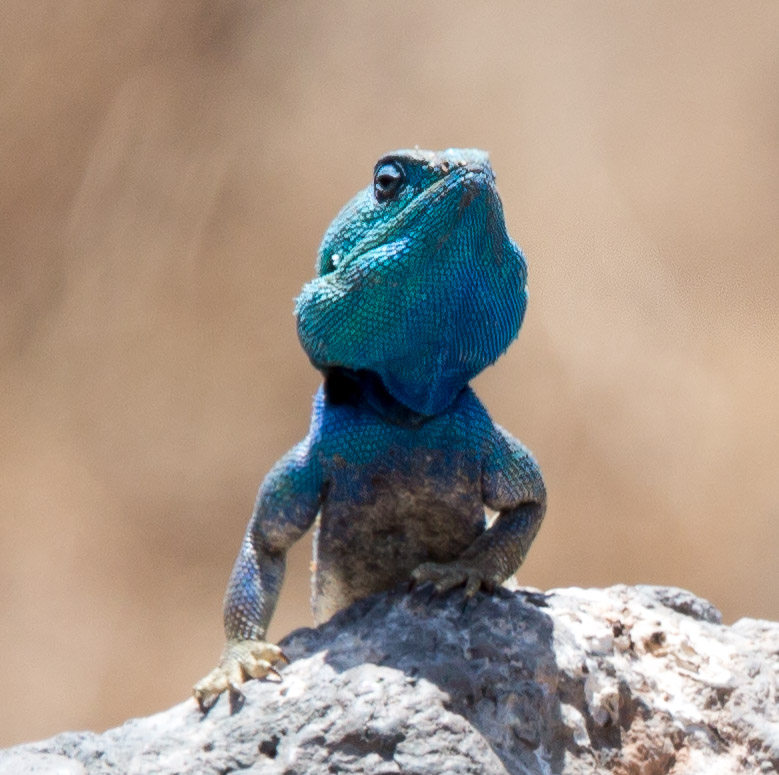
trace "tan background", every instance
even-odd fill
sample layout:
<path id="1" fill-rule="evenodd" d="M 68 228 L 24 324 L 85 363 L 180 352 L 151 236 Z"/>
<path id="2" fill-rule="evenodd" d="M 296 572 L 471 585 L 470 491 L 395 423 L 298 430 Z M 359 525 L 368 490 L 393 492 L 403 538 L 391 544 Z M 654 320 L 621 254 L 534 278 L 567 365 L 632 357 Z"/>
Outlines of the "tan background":
<path id="1" fill-rule="evenodd" d="M 759 3 L 429 3 L 89 2 L 7 0 L 0 29 L 0 262 L 0 687 L 0 745 L 47 735 L 65 728 L 102 727 L 176 703 L 213 664 L 221 645 L 221 597 L 259 482 L 274 460 L 304 434 L 317 377 L 296 342 L 291 300 L 312 272 L 321 232 L 349 196 L 369 182 L 374 158 L 395 146 L 479 146 L 491 151 L 511 231 L 530 257 L 531 305 L 520 340 L 476 385 L 495 418 L 530 444 L 542 463 L 551 497 L 549 516 L 519 580 L 540 587 L 643 582 L 686 586 L 718 603 L 729 621 L 744 615 L 779 618 L 779 325 L 775 303 L 779 285 L 779 3 Z M 307 622 L 307 544 L 295 548 L 273 638 Z"/>

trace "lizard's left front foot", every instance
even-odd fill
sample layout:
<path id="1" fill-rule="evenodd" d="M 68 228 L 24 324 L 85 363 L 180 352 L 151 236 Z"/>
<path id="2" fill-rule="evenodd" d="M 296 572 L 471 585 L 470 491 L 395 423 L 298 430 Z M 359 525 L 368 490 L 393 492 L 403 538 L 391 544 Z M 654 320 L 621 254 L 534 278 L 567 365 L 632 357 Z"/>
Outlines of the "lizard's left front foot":
<path id="1" fill-rule="evenodd" d="M 491 593 L 501 582 L 472 560 L 456 560 L 448 563 L 442 563 L 430 562 L 419 565 L 412 573 L 412 581 L 416 586 L 432 581 L 436 592 L 441 593 L 465 584 L 465 594 L 467 598 L 473 597 L 480 588 Z"/>

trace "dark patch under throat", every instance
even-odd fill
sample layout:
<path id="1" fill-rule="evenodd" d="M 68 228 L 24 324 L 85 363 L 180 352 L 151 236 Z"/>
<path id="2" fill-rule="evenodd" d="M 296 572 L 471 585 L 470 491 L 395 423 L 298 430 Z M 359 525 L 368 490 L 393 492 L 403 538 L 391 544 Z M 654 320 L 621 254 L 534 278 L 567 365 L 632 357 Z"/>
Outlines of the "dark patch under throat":
<path id="1" fill-rule="evenodd" d="M 393 397 L 387 390 L 379 376 L 370 370 L 353 370 L 340 367 L 328 367 L 324 372 L 324 388 L 326 400 L 333 405 L 367 406 L 393 424 L 405 427 L 419 427 L 432 419 L 435 415 L 427 415 L 414 411 Z"/>

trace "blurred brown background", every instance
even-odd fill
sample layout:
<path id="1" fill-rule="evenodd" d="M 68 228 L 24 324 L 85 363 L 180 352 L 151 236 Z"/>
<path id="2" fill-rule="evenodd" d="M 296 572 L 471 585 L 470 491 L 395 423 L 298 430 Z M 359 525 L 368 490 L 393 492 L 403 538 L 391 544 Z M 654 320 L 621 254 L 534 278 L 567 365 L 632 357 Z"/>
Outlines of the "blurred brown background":
<path id="1" fill-rule="evenodd" d="M 221 597 L 260 481 L 273 462 L 305 433 L 317 376 L 297 344 L 291 301 L 311 273 L 322 231 L 348 197 L 368 183 L 377 155 L 399 146 L 478 146 L 491 151 L 511 232 L 530 258 L 531 305 L 519 342 L 476 385 L 496 419 L 523 439 L 541 460 L 552 499 L 547 520 L 519 580 L 540 587 L 644 582 L 688 587 L 719 605 L 727 617 L 779 617 L 779 318 L 775 310 L 779 281 L 779 6 L 774 0 L 737 3 L 419 3 L 95 2 L 7 0 L 0 32 L 1 238 L 0 331 L 0 745 L 40 737 L 66 728 L 101 727 L 178 702 L 214 663 L 221 646 Z M 308 622 L 308 543 L 295 548 L 272 638 Z"/>

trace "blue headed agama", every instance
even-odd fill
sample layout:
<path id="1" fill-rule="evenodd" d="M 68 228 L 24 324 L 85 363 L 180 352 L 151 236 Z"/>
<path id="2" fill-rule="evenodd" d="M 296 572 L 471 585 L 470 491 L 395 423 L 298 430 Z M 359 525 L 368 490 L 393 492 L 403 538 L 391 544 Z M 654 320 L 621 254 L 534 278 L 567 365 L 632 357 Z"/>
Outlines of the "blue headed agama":
<path id="1" fill-rule="evenodd" d="M 546 494 L 539 467 L 527 448 L 494 422 L 467 383 L 504 352 L 519 332 L 527 304 L 527 261 L 506 230 L 502 207 L 487 154 L 474 148 L 441 151 L 403 150 L 385 155 L 375 165 L 373 182 L 344 207 L 327 230 L 319 251 L 318 276 L 304 287 L 296 303 L 297 330 L 304 349 L 325 380 L 315 396 L 309 434 L 277 462 L 263 482 L 225 595 L 224 620 L 227 642 L 217 667 L 193 688 L 201 709 L 207 710 L 226 689 L 238 694 L 244 680 L 275 674 L 274 664 L 285 659 L 279 647 L 264 640 L 283 580 L 286 550 L 317 521 L 312 601 L 317 624 L 360 598 L 406 583 L 431 583 L 439 593 L 462 585 L 468 597 L 501 584 L 521 566 L 544 517 Z M 489 526 L 484 507 L 498 512 Z"/>

